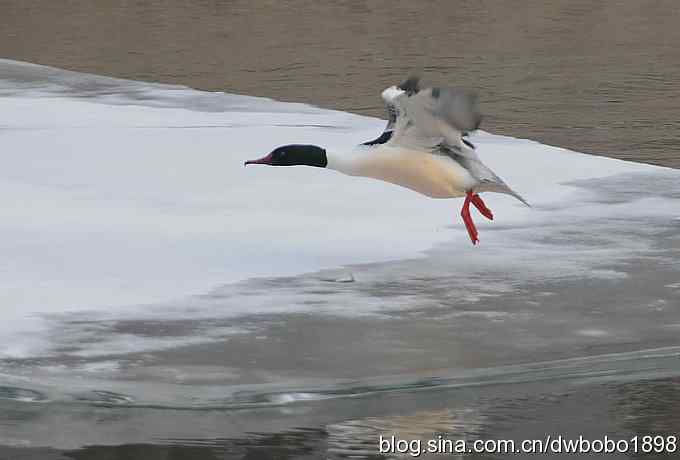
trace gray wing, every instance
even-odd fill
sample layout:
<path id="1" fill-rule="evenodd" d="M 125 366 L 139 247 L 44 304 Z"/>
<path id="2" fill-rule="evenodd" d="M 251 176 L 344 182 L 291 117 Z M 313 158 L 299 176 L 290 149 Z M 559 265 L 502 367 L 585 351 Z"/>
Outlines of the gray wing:
<path id="1" fill-rule="evenodd" d="M 449 156 L 470 172 L 479 182 L 477 192 L 490 191 L 512 195 L 527 205 L 528 203 L 480 160 L 473 144 L 463 138 L 469 133 L 479 128 L 482 118 L 478 108 L 476 93 L 457 88 L 430 88 L 409 92 L 403 90 L 399 87 L 390 87 L 383 92 L 383 99 L 396 109 L 396 119 L 392 133 L 387 144 L 400 147 L 416 149 Z M 418 79 L 410 79 L 406 81 L 415 80 L 415 87 L 418 88 Z"/>
<path id="2" fill-rule="evenodd" d="M 388 122 L 382 134 L 377 138 L 373 140 L 365 142 L 362 144 L 367 146 L 383 144 L 387 143 L 393 136 L 396 126 L 399 110 L 391 99 L 383 97 L 385 104 L 388 117 Z M 419 78 L 415 77 L 410 77 L 395 88 L 401 92 L 408 95 L 416 94 L 420 91 L 419 84 Z"/>
<path id="3" fill-rule="evenodd" d="M 464 147 L 472 146 L 463 142 L 463 137 L 478 128 L 482 118 L 478 108 L 476 93 L 457 88 L 429 88 L 409 94 L 398 87 L 393 87 L 383 91 L 383 98 L 394 106 L 397 111 L 394 132 L 390 142 L 396 145 L 427 150 L 433 150 L 442 144 L 463 150 L 462 154 L 466 154 Z"/>

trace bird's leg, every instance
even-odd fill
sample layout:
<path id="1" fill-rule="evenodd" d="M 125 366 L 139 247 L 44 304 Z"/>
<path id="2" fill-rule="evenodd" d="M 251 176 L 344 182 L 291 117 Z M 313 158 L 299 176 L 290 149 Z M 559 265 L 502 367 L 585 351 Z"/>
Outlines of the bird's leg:
<path id="1" fill-rule="evenodd" d="M 466 226 L 468 233 L 473 245 L 478 242 L 478 234 L 475 226 L 472 220 L 470 213 L 470 202 L 472 201 L 472 197 L 473 193 L 469 191 L 466 194 L 465 200 L 461 211 L 461 215 Z"/>
<path id="2" fill-rule="evenodd" d="M 473 193 L 470 198 L 471 201 L 483 216 L 490 220 L 493 220 L 493 215 L 491 211 L 485 204 L 481 198 L 477 193 Z M 472 194 L 469 191 L 468 194 Z"/>

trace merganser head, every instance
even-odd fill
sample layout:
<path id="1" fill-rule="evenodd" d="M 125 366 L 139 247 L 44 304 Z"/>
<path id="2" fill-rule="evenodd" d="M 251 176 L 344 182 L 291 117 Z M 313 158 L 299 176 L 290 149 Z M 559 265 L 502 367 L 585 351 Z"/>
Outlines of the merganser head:
<path id="1" fill-rule="evenodd" d="M 273 166 L 289 166 L 302 165 L 320 167 L 326 167 L 328 162 L 326 152 L 323 148 L 313 145 L 307 145 L 293 144 L 278 147 L 264 157 L 256 160 L 245 161 L 245 165 L 252 164 L 263 164 Z"/>

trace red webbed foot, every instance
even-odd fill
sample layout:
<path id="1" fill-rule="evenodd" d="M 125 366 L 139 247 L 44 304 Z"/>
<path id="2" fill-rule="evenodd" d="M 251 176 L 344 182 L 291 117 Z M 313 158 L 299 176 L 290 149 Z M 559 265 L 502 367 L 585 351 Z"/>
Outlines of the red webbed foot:
<path id="1" fill-rule="evenodd" d="M 474 246 L 479 240 L 478 237 L 478 233 L 470 214 L 470 203 L 472 200 L 472 192 L 467 192 L 466 196 L 461 212 L 461 216 L 464 222 L 470 238 Z"/>
<path id="2" fill-rule="evenodd" d="M 470 200 L 475 206 L 483 216 L 490 220 L 493 220 L 493 215 L 491 211 L 485 204 L 479 195 L 475 193 L 468 192 L 466 193 L 471 194 Z"/>

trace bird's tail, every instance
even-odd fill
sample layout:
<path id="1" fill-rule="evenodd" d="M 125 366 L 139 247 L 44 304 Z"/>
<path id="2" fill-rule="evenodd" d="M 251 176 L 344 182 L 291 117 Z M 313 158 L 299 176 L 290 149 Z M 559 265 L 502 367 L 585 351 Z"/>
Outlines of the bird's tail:
<path id="1" fill-rule="evenodd" d="M 505 193 L 514 197 L 520 201 L 528 207 L 532 207 L 531 206 L 523 197 L 513 190 L 506 186 L 507 190 Z"/>
<path id="2" fill-rule="evenodd" d="M 512 196 L 520 201 L 528 207 L 532 207 L 531 206 L 526 199 L 512 189 L 499 178 L 499 182 L 492 182 L 485 184 L 484 189 L 487 191 L 505 194 Z"/>

